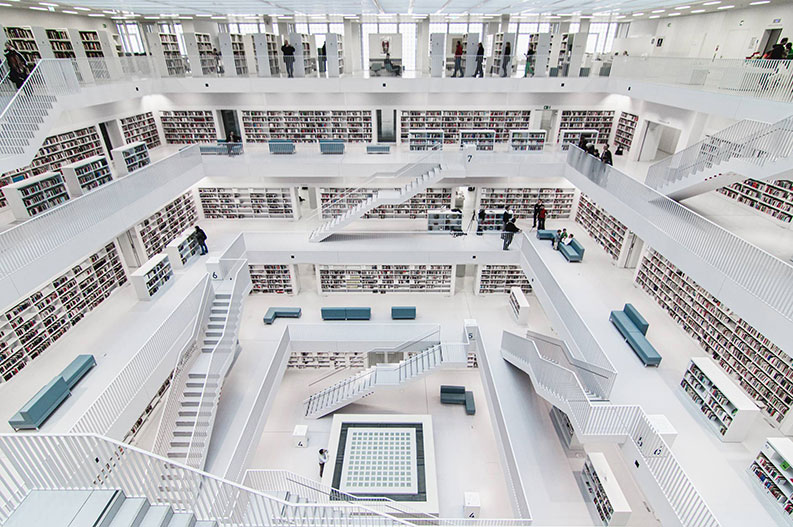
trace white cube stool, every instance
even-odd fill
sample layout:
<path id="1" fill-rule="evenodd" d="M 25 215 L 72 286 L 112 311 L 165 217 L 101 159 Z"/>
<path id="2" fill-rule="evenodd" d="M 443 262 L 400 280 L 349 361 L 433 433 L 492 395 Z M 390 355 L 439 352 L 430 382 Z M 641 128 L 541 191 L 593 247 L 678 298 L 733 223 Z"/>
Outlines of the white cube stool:
<path id="1" fill-rule="evenodd" d="M 308 448 L 308 429 L 307 425 L 295 425 L 292 436 L 293 444 L 294 447 L 304 448 Z"/>
<path id="2" fill-rule="evenodd" d="M 678 434 L 676 430 L 669 420 L 662 414 L 647 415 L 648 419 L 659 434 L 670 447 L 672 446 Z"/>
<path id="3" fill-rule="evenodd" d="M 479 493 L 475 492 L 464 492 L 464 514 L 466 518 L 478 518 L 480 514 L 480 510 L 481 506 Z"/>

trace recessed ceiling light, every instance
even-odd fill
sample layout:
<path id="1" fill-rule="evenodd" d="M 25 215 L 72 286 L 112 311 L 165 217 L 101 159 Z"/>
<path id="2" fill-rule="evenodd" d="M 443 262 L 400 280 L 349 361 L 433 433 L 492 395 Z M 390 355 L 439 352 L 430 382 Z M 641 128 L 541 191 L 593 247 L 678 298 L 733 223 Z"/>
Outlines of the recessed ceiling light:
<path id="1" fill-rule="evenodd" d="M 31 11 L 32 10 L 43 11 L 48 11 L 48 9 L 43 7 L 35 6 L 30 6 Z"/>
<path id="2" fill-rule="evenodd" d="M 77 11 L 67 10 L 63 10 L 62 13 L 67 14 L 73 15 L 77 15 L 78 13 Z"/>
<path id="3" fill-rule="evenodd" d="M 627 17 L 625 15 L 621 15 L 614 18 L 617 19 L 623 19 Z"/>
<path id="4" fill-rule="evenodd" d="M 224 16 L 212 16 L 214 17 L 210 17 L 214 20 L 224 20 L 227 18 Z"/>
<path id="5" fill-rule="evenodd" d="M 113 15 L 118 14 L 118 12 L 113 10 L 103 10 L 102 13 L 109 14 L 109 15 Z"/>
<path id="6" fill-rule="evenodd" d="M 762 5 L 770 3 L 770 0 L 759 0 L 761 1 L 750 2 L 749 6 L 750 5 L 754 6 L 755 5 Z"/>
<path id="7" fill-rule="evenodd" d="M 687 10 L 691 8 L 691 6 L 689 5 L 683 5 L 685 6 L 681 6 L 675 7 L 675 10 Z"/>
<path id="8" fill-rule="evenodd" d="M 159 20 L 160 17 L 156 16 L 147 16 L 143 18 L 147 20 Z"/>
<path id="9" fill-rule="evenodd" d="M 703 9 L 697 9 L 699 10 L 694 10 L 690 12 L 693 14 L 703 13 L 707 11 Z"/>
<path id="10" fill-rule="evenodd" d="M 83 11 L 90 11 L 90 9 L 89 8 L 79 7 L 73 7 L 74 10 Z"/>
<path id="11" fill-rule="evenodd" d="M 633 16 L 642 16 L 646 13 L 642 12 L 638 12 L 640 13 L 634 13 Z"/>
<path id="12" fill-rule="evenodd" d="M 731 9 L 735 7 L 734 5 L 727 5 L 725 6 L 721 6 L 716 9 L 718 10 L 722 10 Z"/>
<path id="13" fill-rule="evenodd" d="M 663 13 L 666 11 L 663 9 L 656 9 L 658 10 L 653 10 L 652 13 L 655 14 L 659 13 Z"/>
<path id="14" fill-rule="evenodd" d="M 670 17 L 681 16 L 681 13 L 670 13 L 668 16 Z"/>
<path id="15" fill-rule="evenodd" d="M 11 7 L 11 4 L 4 3 L 0 3 L 0 6 L 5 7 Z"/>
<path id="16" fill-rule="evenodd" d="M 53 7 L 58 7 L 58 4 L 54 3 L 44 2 L 39 2 L 40 5 L 48 6 Z"/>
<path id="17" fill-rule="evenodd" d="M 87 15 L 90 17 L 105 17 L 105 15 L 100 13 L 91 13 Z"/>
<path id="18" fill-rule="evenodd" d="M 648 18 L 650 19 L 656 19 L 660 18 L 660 15 L 653 15 Z"/>
<path id="19" fill-rule="evenodd" d="M 197 14 L 194 16 L 201 17 L 210 17 L 213 15 L 209 14 Z"/>
<path id="20" fill-rule="evenodd" d="M 703 3 L 703 5 L 707 6 L 720 4 L 721 2 L 721 0 L 714 0 L 710 1 Z"/>

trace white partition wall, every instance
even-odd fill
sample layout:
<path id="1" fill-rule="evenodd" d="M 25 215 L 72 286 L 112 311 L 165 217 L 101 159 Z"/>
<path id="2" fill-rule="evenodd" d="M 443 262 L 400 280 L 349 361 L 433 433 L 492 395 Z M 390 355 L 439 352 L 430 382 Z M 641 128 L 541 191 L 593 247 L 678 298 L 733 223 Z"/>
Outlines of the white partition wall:
<path id="1" fill-rule="evenodd" d="M 326 35 L 325 43 L 326 51 L 326 68 L 328 77 L 338 77 L 345 72 L 343 41 L 343 37 L 340 35 L 331 33 Z"/>
<path id="2" fill-rule="evenodd" d="M 255 58 L 257 75 L 261 77 L 276 77 L 280 76 L 281 70 L 281 65 L 279 56 L 280 40 L 277 35 L 266 33 L 258 33 L 245 36 L 253 51 L 253 57 Z"/>
<path id="3" fill-rule="evenodd" d="M 221 54 L 221 61 L 224 72 L 224 76 L 237 76 L 237 69 L 235 63 L 235 57 L 231 34 L 227 33 L 220 33 L 218 36 L 218 48 Z"/>
<path id="4" fill-rule="evenodd" d="M 430 36 L 430 72 L 432 77 L 442 77 L 445 67 L 445 39 L 446 35 L 443 33 L 432 33 Z"/>
<path id="5" fill-rule="evenodd" d="M 463 62 L 465 76 L 469 77 L 473 77 L 476 69 L 476 59 L 479 41 L 479 33 L 469 33 L 464 36 L 464 64 Z"/>
<path id="6" fill-rule="evenodd" d="M 551 51 L 552 35 L 549 33 L 540 33 L 538 36 L 538 42 L 535 57 L 535 77 L 545 77 L 547 74 L 548 63 Z"/>
<path id="7" fill-rule="evenodd" d="M 121 63 L 119 59 L 115 44 L 108 32 L 100 30 L 96 32 L 98 35 L 104 57 L 104 61 L 106 65 L 110 79 L 120 79 L 124 75 Z"/>
<path id="8" fill-rule="evenodd" d="M 581 32 L 579 33 L 569 35 L 566 71 L 567 76 L 576 77 L 580 75 L 581 66 L 582 68 L 588 34 Z"/>

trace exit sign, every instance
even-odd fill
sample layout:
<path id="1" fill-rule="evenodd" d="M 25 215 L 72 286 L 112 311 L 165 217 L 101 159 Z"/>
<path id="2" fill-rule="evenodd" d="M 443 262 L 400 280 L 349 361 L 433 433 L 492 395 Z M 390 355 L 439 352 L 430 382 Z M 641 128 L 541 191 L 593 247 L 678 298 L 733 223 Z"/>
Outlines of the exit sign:
<path id="1" fill-rule="evenodd" d="M 781 23 L 782 18 L 776 18 L 778 19 L 773 19 L 773 24 L 777 24 Z"/>
<path id="2" fill-rule="evenodd" d="M 551 106 L 549 105 L 544 105 L 543 108 L 543 110 L 550 110 L 551 108 Z"/>

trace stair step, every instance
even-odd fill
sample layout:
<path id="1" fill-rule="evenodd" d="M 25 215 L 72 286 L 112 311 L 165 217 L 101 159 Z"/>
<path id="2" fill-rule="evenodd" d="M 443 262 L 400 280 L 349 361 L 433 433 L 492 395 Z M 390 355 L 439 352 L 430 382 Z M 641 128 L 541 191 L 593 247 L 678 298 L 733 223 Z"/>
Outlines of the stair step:
<path id="1" fill-rule="evenodd" d="M 195 527 L 217 527 L 217 522 L 214 520 L 205 520 L 203 521 L 197 521 L 194 526 Z"/>
<path id="2" fill-rule="evenodd" d="M 167 505 L 155 505 L 150 507 L 139 526 L 140 527 L 165 527 L 173 515 L 173 511 L 171 507 Z"/>
<path id="3" fill-rule="evenodd" d="M 195 527 L 196 521 L 193 513 L 175 513 L 167 525 L 167 527 Z"/>
<path id="4" fill-rule="evenodd" d="M 108 527 L 139 527 L 150 506 L 148 499 L 144 498 L 127 498 L 118 510 L 110 523 Z"/>

